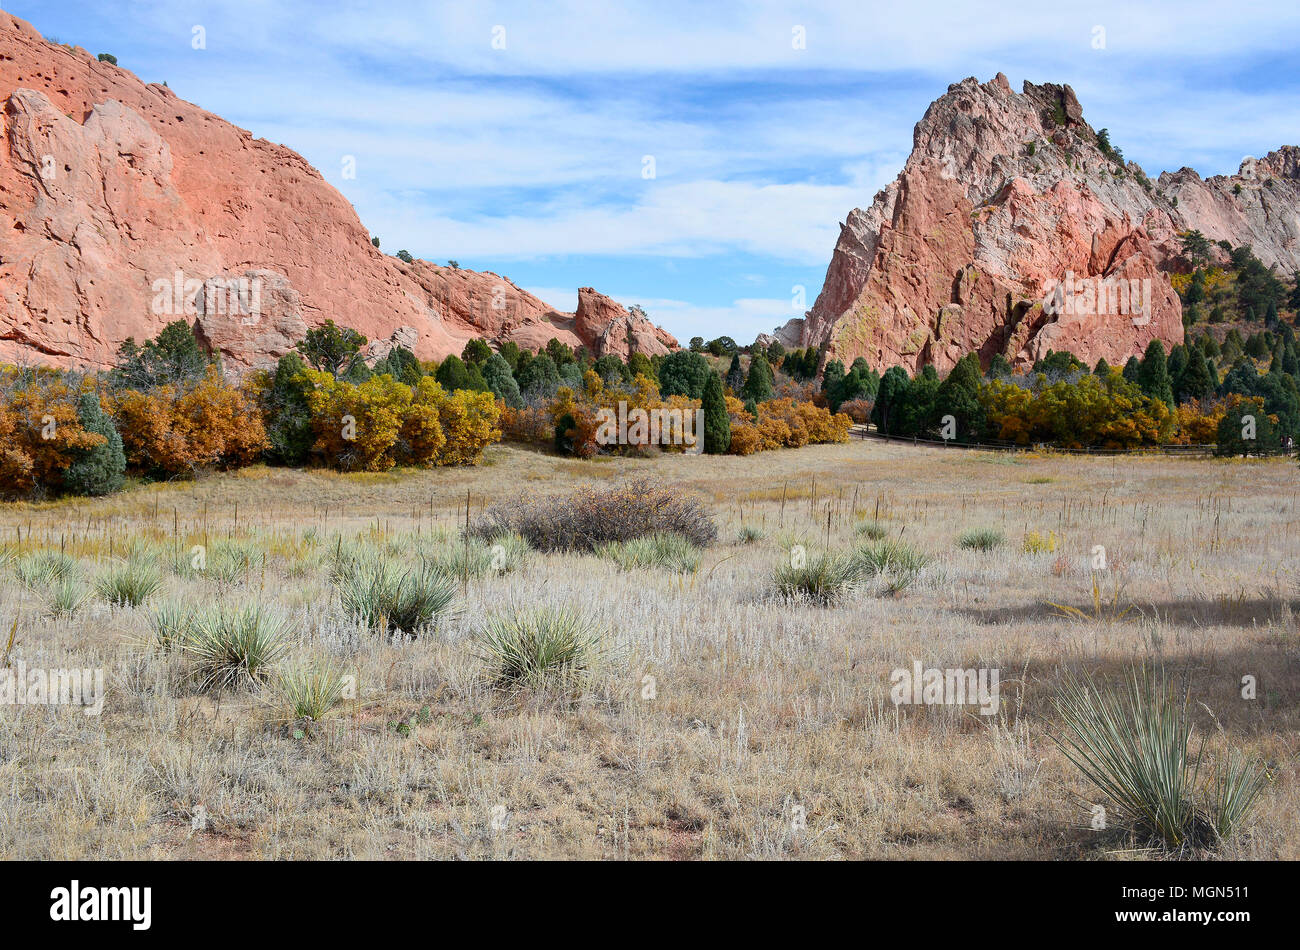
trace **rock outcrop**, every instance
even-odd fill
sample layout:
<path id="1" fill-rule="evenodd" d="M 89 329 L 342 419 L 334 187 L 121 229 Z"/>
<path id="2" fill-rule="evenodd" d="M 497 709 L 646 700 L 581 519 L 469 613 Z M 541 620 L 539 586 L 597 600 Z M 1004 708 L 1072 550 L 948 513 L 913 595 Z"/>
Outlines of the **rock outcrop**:
<path id="1" fill-rule="evenodd" d="M 786 346 L 825 346 L 830 357 L 848 362 L 860 356 L 880 370 L 897 364 L 912 371 L 931 363 L 943 372 L 967 352 L 977 352 L 985 366 L 999 352 L 1021 367 L 1053 350 L 1069 349 L 1090 363 L 1103 357 L 1115 365 L 1143 352 L 1153 338 L 1170 346 L 1183 340 L 1180 301 L 1170 285 L 1168 272 L 1186 269 L 1178 233 L 1197 227 L 1210 238 L 1251 244 L 1264 262 L 1292 270 L 1300 265 L 1297 149 L 1290 147 L 1242 165 L 1241 175 L 1202 180 L 1188 168 L 1152 183 L 1138 166 L 1102 149 L 1070 86 L 1026 84 L 1018 95 L 1001 73 L 992 81 L 963 80 L 934 102 L 914 130 L 914 149 L 897 179 L 878 194 L 868 210 L 854 209 L 845 220 L 820 293 L 808 315 L 775 331 Z"/>
<path id="2" fill-rule="evenodd" d="M 629 337 L 649 353 L 667 352 L 677 341 L 606 298 L 584 318 L 555 310 L 501 276 L 396 259 L 375 248 L 351 205 L 301 156 L 235 126 L 85 51 L 49 43 L 30 25 L 0 10 L 0 360 L 106 367 L 126 337 L 143 340 L 182 315 L 233 369 L 266 365 L 288 350 L 306 329 L 332 318 L 376 340 L 389 341 L 400 327 L 420 358 L 441 358 L 475 336 L 537 348 L 553 337 L 600 352 L 620 352 Z"/>

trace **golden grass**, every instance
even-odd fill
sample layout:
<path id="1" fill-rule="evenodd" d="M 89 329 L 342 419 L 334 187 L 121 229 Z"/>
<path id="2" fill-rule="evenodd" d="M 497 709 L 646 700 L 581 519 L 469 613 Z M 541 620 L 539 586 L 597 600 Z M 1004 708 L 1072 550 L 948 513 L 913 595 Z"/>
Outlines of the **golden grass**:
<path id="1" fill-rule="evenodd" d="M 185 656 L 147 650 L 148 611 L 95 604 L 66 620 L 49 618 L 41 599 L 0 568 L 0 640 L 15 628 L 10 660 L 45 667 L 104 667 L 110 690 L 101 717 L 61 708 L 0 706 L 0 848 L 7 856 L 53 858 L 780 858 L 1134 858 L 1123 829 L 1091 830 L 1087 785 L 1050 740 L 1059 724 L 1051 701 L 1067 669 L 1115 680 L 1135 663 L 1160 664 L 1190 682 L 1197 731 L 1212 758 L 1236 747 L 1268 764 L 1272 781 L 1229 857 L 1300 858 L 1296 761 L 1300 743 L 1295 577 L 1300 549 L 1295 468 L 1290 463 L 1002 455 L 868 442 L 764 453 L 746 458 L 668 455 L 584 464 L 519 447 L 492 447 L 486 467 L 357 475 L 261 468 L 189 482 L 147 486 L 105 499 L 0 506 L 0 543 L 16 550 L 62 549 L 91 568 L 142 543 L 163 560 L 226 540 L 264 553 L 242 579 L 226 582 L 169 571 L 164 597 L 198 603 L 233 597 L 273 602 L 295 620 L 286 667 L 326 667 L 355 678 L 356 691 L 305 738 L 295 738 L 269 690 L 204 696 L 188 685 Z M 379 546 L 404 559 L 446 550 L 467 515 L 528 488 L 558 490 L 645 473 L 703 497 L 715 513 L 720 539 L 690 579 L 586 556 L 537 553 L 512 573 L 467 579 L 456 618 L 429 637 L 388 641 L 342 617 L 329 577 L 329 555 L 341 538 Z M 616 639 L 618 661 L 589 684 L 578 702 L 491 688 L 472 643 L 485 615 L 546 605 L 573 607 Z M 870 518 L 933 558 L 912 586 L 887 598 L 860 591 L 830 606 L 783 602 L 770 594 L 771 570 L 793 545 L 847 553 Z M 889 673 L 918 659 L 927 667 L 998 667 L 1003 699 L 998 717 L 978 717 L 972 707 L 892 705 Z M 995 528 L 1014 541 L 991 553 L 960 550 L 954 539 L 971 527 Z M 1032 531 L 1056 536 L 1056 551 L 1030 554 L 1014 542 Z M 1110 573 L 1094 592 L 1089 552 L 1104 544 Z M 1258 681 L 1257 699 L 1242 699 L 1242 677 Z M 758 541 L 738 542 L 742 524 L 763 532 Z"/>

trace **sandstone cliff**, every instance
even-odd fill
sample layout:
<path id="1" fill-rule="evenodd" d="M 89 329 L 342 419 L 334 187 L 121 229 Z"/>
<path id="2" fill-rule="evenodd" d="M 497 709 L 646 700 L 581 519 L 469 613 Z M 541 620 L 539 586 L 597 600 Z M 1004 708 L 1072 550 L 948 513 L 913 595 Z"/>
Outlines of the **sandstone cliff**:
<path id="1" fill-rule="evenodd" d="M 663 353 L 677 346 L 672 337 L 593 290 L 583 289 L 576 314 L 559 312 L 499 275 L 401 261 L 374 248 L 353 207 L 302 156 L 251 134 L 85 51 L 47 43 L 31 25 L 0 12 L 0 360 L 105 367 L 124 338 L 150 338 L 166 323 L 184 316 L 233 368 L 266 365 L 288 350 L 307 328 L 331 318 L 377 340 L 408 339 L 421 359 L 459 352 L 473 335 L 538 348 L 554 336 L 575 347 L 626 354 L 629 340 L 645 353 Z"/>
<path id="2" fill-rule="evenodd" d="M 864 210 L 854 209 L 845 221 L 819 296 L 809 313 L 774 332 L 788 346 L 827 346 L 831 357 L 848 362 L 861 355 L 880 370 L 898 364 L 912 371 L 931 363 L 943 371 L 968 351 L 978 352 L 984 365 L 998 352 L 1022 367 L 1053 349 L 1072 351 L 1090 363 L 1102 357 L 1117 365 L 1142 352 L 1153 338 L 1169 346 L 1182 341 L 1181 306 L 1167 273 L 1185 268 L 1178 233 L 1196 227 L 1212 239 L 1251 244 L 1262 260 L 1289 271 L 1300 265 L 1300 182 L 1298 150 L 1292 147 L 1243 164 L 1241 175 L 1203 180 L 1188 168 L 1152 183 L 1139 166 L 1102 150 L 1070 86 L 1025 84 L 1016 94 L 1002 73 L 988 84 L 966 78 L 933 103 L 914 130 L 914 148 L 900 175 Z"/>

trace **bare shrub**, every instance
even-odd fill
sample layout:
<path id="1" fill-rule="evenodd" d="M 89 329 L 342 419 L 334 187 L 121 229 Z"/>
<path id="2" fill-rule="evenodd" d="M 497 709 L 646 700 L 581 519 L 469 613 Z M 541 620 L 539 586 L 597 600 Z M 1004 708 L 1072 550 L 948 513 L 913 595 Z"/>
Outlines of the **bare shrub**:
<path id="1" fill-rule="evenodd" d="M 546 551 L 592 551 L 602 544 L 627 541 L 654 534 L 678 534 L 700 548 L 717 539 L 717 527 L 705 507 L 696 499 L 679 494 L 658 482 L 637 477 L 621 486 L 609 488 L 585 487 L 567 495 L 529 496 L 489 506 L 468 528 L 470 536 L 486 541 L 505 533 L 518 534 L 536 548 Z"/>

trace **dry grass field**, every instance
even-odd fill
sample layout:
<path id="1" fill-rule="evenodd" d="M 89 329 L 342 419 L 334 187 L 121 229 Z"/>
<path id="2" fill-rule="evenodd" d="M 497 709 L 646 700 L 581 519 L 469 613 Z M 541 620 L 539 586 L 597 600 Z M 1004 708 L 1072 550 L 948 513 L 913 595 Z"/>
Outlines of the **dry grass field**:
<path id="1" fill-rule="evenodd" d="M 1194 745 L 1212 762 L 1234 747 L 1265 764 L 1270 779 L 1241 836 L 1202 857 L 1300 859 L 1300 643 L 1293 609 L 1300 566 L 1299 474 L 1293 462 L 1008 455 L 857 442 L 759 454 L 577 462 L 514 446 L 490 448 L 483 466 L 367 476 L 265 468 L 138 488 L 111 498 L 0 506 L 0 536 L 10 563 L 0 569 L 0 637 L 15 631 L 7 662 L 45 668 L 104 668 L 108 689 L 101 716 L 62 706 L 0 706 L 0 853 L 17 858 L 500 858 L 701 859 L 787 858 L 1157 860 L 1167 858 L 1115 825 L 1091 827 L 1096 793 L 1052 740 L 1062 725 L 1052 702 L 1067 676 L 1087 671 L 1116 683 L 1135 665 L 1157 666 L 1189 691 Z M 606 557 L 532 551 L 508 573 L 461 576 L 451 615 L 417 638 L 381 636 L 348 616 L 330 579 L 330 555 L 345 544 L 371 546 L 400 560 L 456 555 L 468 492 L 471 517 L 491 502 L 620 481 L 642 473 L 704 500 L 720 531 L 693 572 L 620 566 Z M 276 669 L 325 669 L 355 677 L 356 691 L 317 723 L 294 720 L 277 685 L 203 692 L 188 675 L 188 657 L 151 644 L 151 612 L 170 602 L 270 604 L 284 617 L 288 647 Z M 578 691 L 503 690 L 486 677 L 477 634 L 485 620 L 541 605 L 576 609 L 604 636 L 600 663 Z M 930 556 L 913 582 L 893 592 L 863 584 L 829 605 L 780 599 L 772 574 L 798 544 L 810 556 L 857 547 L 869 520 Z M 125 555 L 162 564 L 163 589 L 139 607 L 110 606 L 99 594 L 63 615 L 50 608 L 50 593 L 18 577 L 38 549 L 64 550 L 88 586 Z M 913 665 L 999 669 L 1000 708 L 990 717 L 970 706 L 893 704 L 889 674 Z M 988 552 L 957 546 L 964 530 L 999 530 L 1006 541 Z M 204 571 L 185 570 L 195 544 L 207 551 Z M 1105 546 L 1106 570 L 1091 569 L 1097 545 Z M 1243 676 L 1258 682 L 1254 699 L 1242 698 Z"/>

